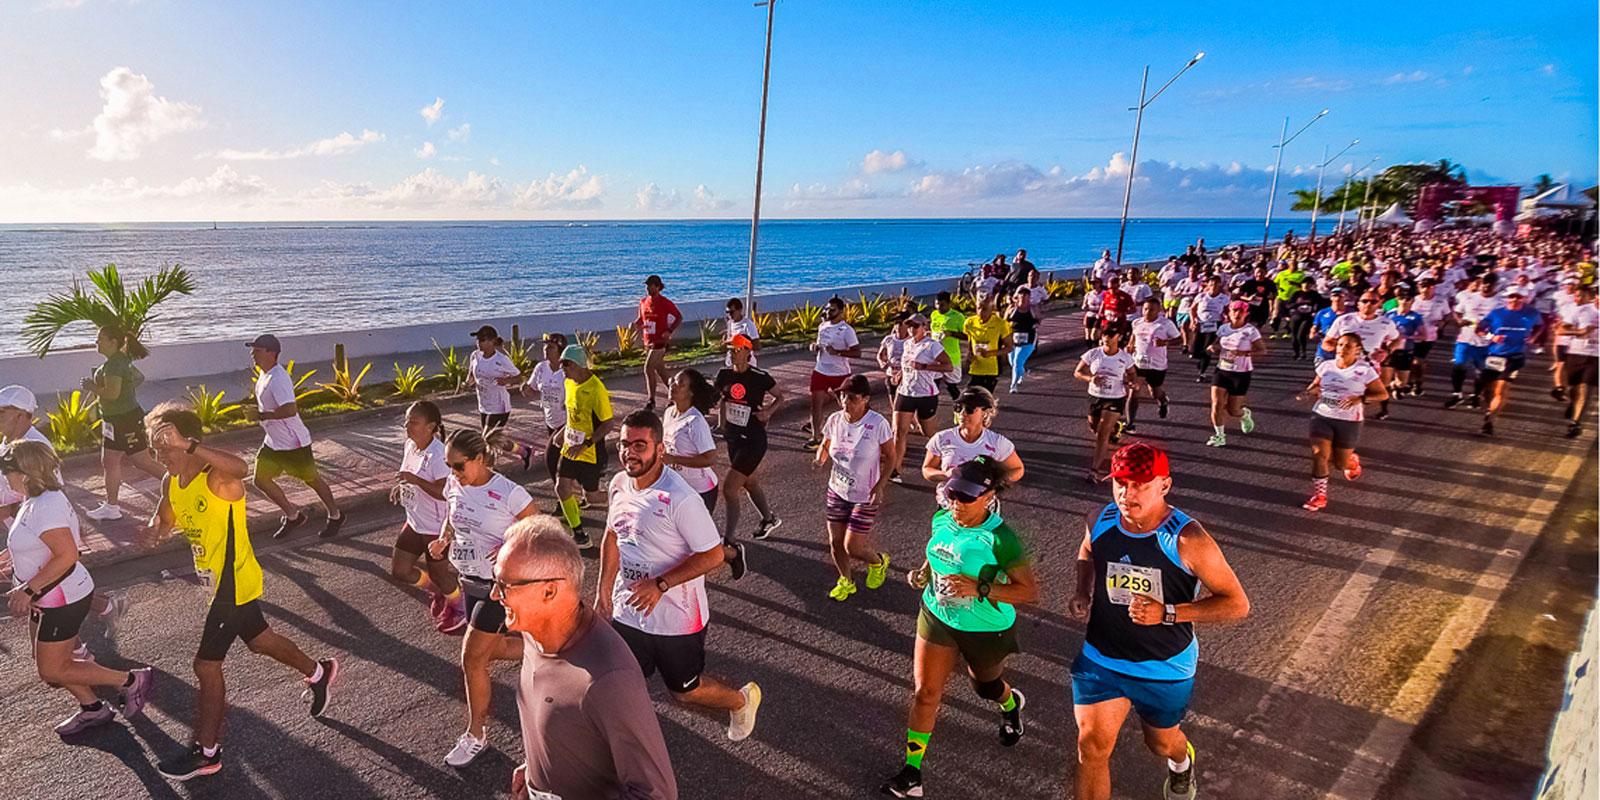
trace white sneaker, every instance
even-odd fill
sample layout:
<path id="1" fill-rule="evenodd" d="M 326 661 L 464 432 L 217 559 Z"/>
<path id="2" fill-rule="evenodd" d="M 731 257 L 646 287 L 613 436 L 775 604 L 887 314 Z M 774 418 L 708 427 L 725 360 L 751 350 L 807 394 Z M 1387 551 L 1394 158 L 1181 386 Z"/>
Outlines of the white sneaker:
<path id="1" fill-rule="evenodd" d="M 732 741 L 742 741 L 750 736 L 755 726 L 757 714 L 762 698 L 761 690 L 758 684 L 750 682 L 742 687 L 741 692 L 746 702 L 741 709 L 730 712 L 730 720 L 727 732 L 728 738 Z"/>
<path id="2" fill-rule="evenodd" d="M 1208 439 L 1205 444 L 1212 447 L 1219 447 L 1226 446 L 1226 434 L 1215 434 Z"/>
<path id="3" fill-rule="evenodd" d="M 113 644 L 117 641 L 121 619 L 131 604 L 126 590 L 107 591 L 107 606 L 99 617 L 102 624 L 105 638 Z"/>
<path id="4" fill-rule="evenodd" d="M 92 520 L 99 521 L 112 521 L 122 519 L 123 513 L 119 506 L 105 503 L 102 502 L 97 508 L 85 512 L 85 516 Z"/>
<path id="5" fill-rule="evenodd" d="M 487 744 L 487 730 L 482 740 L 472 736 L 469 731 L 462 733 L 455 745 L 445 758 L 445 764 L 455 768 L 462 768 L 471 763 L 485 748 Z"/>

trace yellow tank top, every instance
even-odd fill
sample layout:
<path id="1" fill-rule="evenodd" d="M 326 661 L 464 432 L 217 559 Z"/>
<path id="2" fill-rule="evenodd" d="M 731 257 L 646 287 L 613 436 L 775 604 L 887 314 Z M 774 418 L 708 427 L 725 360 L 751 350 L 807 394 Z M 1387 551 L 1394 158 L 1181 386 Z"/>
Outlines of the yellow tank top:
<path id="1" fill-rule="evenodd" d="M 170 478 L 168 498 L 174 513 L 176 526 L 183 532 L 190 544 L 197 575 L 203 585 L 219 598 L 237 605 L 245 604 L 262 596 L 263 574 L 252 548 L 246 526 L 246 504 L 244 499 L 229 502 L 220 498 L 209 489 L 208 470 L 204 470 L 186 485 L 181 485 L 177 477 Z M 221 593 L 231 592 L 231 598 Z"/>

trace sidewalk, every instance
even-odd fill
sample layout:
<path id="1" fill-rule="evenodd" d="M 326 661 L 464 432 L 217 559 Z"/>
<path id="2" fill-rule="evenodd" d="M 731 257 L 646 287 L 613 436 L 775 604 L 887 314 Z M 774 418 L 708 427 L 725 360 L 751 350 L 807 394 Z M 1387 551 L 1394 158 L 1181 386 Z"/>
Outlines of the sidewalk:
<path id="1" fill-rule="evenodd" d="M 307 420 L 319 469 L 346 514 L 386 502 L 403 449 L 402 404 L 336 416 Z M 157 481 L 126 465 L 120 503 L 125 513 L 122 519 L 104 523 L 82 518 L 83 562 L 91 568 L 187 547 L 181 536 L 174 536 L 153 551 L 142 548 L 138 541 L 138 530 L 149 517 L 160 488 Z M 792 395 L 779 417 L 785 425 L 803 419 L 809 408 L 807 388 L 814 356 L 803 348 L 793 345 L 760 354 L 760 362 Z M 68 497 L 82 510 L 95 507 L 103 499 L 103 478 L 97 456 L 69 457 L 63 467 Z M 1045 315 L 1039 327 L 1040 343 L 1035 359 L 1082 343 L 1078 316 L 1063 303 Z M 604 378 L 617 418 L 644 404 L 645 381 L 638 367 Z M 292 534 L 291 538 L 314 539 L 322 524 L 322 508 L 314 493 L 301 483 L 284 477 L 280 482 L 292 502 L 309 508 L 313 521 Z M 250 485 L 248 497 L 248 524 L 257 537 L 266 537 L 277 527 L 280 510 Z M 447 429 L 478 425 L 475 397 L 470 393 L 437 400 Z M 258 427 L 218 433 L 207 441 L 234 451 L 252 463 L 262 437 Z M 536 407 L 518 398 L 508 428 L 513 438 L 529 441 L 544 435 Z M 874 355 L 881 337 L 871 334 L 862 342 L 863 357 L 855 361 L 856 370 L 872 376 L 876 393 L 884 390 Z M 518 463 L 506 471 L 508 476 L 537 485 L 545 482 L 542 459 L 535 459 L 533 470 L 523 474 Z M 720 366 L 720 358 L 698 367 L 710 377 Z"/>

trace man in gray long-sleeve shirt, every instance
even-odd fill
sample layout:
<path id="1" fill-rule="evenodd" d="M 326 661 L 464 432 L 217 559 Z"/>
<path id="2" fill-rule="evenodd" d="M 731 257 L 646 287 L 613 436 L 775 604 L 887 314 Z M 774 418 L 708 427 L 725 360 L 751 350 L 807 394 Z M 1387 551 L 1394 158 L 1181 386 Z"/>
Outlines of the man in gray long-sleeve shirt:
<path id="1" fill-rule="evenodd" d="M 513 797 L 540 800 L 676 800 L 678 794 L 666 746 L 638 663 L 619 634 L 580 599 L 583 563 L 570 534 L 550 517 L 532 517 L 512 526 L 496 560 L 493 596 L 506 607 L 508 630 L 523 634 L 524 653 L 517 695 L 526 760 L 513 774 Z"/>

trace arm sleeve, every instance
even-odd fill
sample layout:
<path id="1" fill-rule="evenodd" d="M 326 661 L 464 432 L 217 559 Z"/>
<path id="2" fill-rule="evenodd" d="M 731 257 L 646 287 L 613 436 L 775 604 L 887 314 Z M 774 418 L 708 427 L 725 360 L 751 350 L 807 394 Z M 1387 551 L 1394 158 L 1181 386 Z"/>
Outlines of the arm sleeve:
<path id="1" fill-rule="evenodd" d="M 677 788 L 667 748 L 641 673 L 618 669 L 606 674 L 591 684 L 584 701 L 586 715 L 608 744 L 618 784 L 615 800 L 677 800 Z"/>

